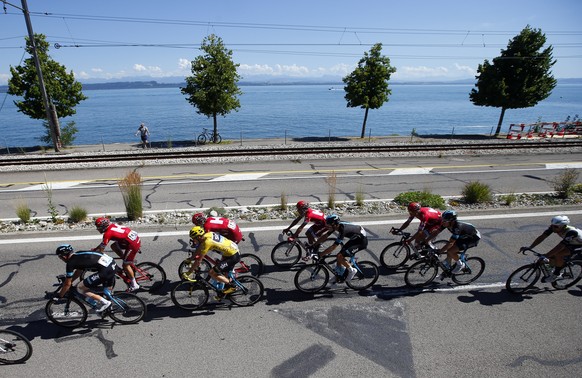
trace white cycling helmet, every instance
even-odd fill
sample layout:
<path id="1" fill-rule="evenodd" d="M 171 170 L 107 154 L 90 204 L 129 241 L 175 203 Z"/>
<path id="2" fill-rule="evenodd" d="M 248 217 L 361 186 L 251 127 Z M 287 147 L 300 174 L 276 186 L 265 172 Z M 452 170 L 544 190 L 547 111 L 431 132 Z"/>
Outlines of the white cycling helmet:
<path id="1" fill-rule="evenodd" d="M 566 216 L 554 216 L 551 221 L 551 225 L 558 226 L 564 226 L 569 224 L 570 222 L 569 218 Z"/>

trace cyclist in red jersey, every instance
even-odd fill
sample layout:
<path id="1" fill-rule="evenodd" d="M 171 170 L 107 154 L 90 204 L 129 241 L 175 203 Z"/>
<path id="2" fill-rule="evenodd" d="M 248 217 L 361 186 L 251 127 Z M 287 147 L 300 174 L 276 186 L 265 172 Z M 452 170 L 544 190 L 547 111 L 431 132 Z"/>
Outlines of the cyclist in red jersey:
<path id="1" fill-rule="evenodd" d="M 238 244 L 244 240 L 243 235 L 238 225 L 232 220 L 227 218 L 215 216 L 207 217 L 202 213 L 197 213 L 192 216 L 192 223 L 197 226 L 203 227 L 206 232 L 215 232 Z"/>
<path id="2" fill-rule="evenodd" d="M 422 207 L 418 202 L 411 202 L 408 206 L 409 218 L 404 222 L 400 228 L 391 233 L 395 234 L 407 228 L 414 218 L 419 219 L 420 223 L 417 232 L 412 235 L 406 242 L 408 243 L 415 242 L 415 247 L 419 247 L 420 244 L 424 243 L 429 236 L 434 232 L 440 229 L 442 222 L 441 212 L 429 207 Z"/>
<path id="3" fill-rule="evenodd" d="M 287 228 L 282 231 L 282 233 L 286 233 L 303 219 L 303 221 L 293 234 L 291 237 L 297 238 L 309 222 L 313 223 L 304 234 L 308 237 L 309 244 L 313 244 L 326 230 L 325 215 L 322 211 L 310 208 L 309 203 L 301 200 L 297 202 L 296 206 L 299 215 L 292 222 Z M 314 251 L 315 251 L 318 246 L 314 246 Z"/>
<path id="4" fill-rule="evenodd" d="M 130 264 L 134 261 L 136 254 L 140 251 L 141 243 L 139 236 L 136 232 L 127 227 L 113 223 L 107 218 L 102 217 L 95 220 L 95 225 L 99 232 L 103 234 L 102 242 L 92 250 L 102 252 L 111 240 L 112 241 L 111 248 L 119 257 L 123 259 L 123 268 L 131 280 L 128 290 L 133 291 L 140 288 L 135 279 L 133 270 Z"/>

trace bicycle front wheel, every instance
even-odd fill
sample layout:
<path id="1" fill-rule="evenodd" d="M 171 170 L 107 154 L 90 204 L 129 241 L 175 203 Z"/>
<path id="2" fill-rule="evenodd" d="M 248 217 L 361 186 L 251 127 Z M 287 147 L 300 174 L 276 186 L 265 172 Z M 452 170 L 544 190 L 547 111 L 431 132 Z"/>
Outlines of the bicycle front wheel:
<path id="1" fill-rule="evenodd" d="M 402 266 L 406 263 L 409 258 L 410 254 L 410 247 L 403 243 L 396 242 L 388 245 L 382 251 L 380 255 L 380 261 L 383 266 L 389 269 L 395 269 Z"/>
<path id="2" fill-rule="evenodd" d="M 212 141 L 213 143 L 217 143 L 218 144 L 222 142 L 222 138 L 220 134 L 217 133 L 216 135 L 216 139 L 213 138 Z"/>
<path id="3" fill-rule="evenodd" d="M 346 281 L 347 286 L 355 290 L 363 290 L 368 288 L 372 286 L 377 280 L 379 276 L 379 270 L 376 264 L 370 261 L 359 261 L 353 266 L 358 270 L 352 280 Z"/>
<path id="4" fill-rule="evenodd" d="M 482 274 L 485 268 L 485 264 L 484 260 L 479 257 L 468 257 L 465 262 L 465 266 L 460 273 L 452 275 L 452 281 L 458 284 L 462 285 L 471 283 L 478 279 Z"/>
<path id="5" fill-rule="evenodd" d="M 29 340 L 21 334 L 17 332 L 9 330 L 0 330 L 0 363 L 7 364 L 16 364 L 25 362 L 32 356 L 32 346 Z"/>
<path id="6" fill-rule="evenodd" d="M 55 324 L 67 328 L 74 328 L 81 325 L 86 321 L 88 314 L 86 307 L 76 298 L 68 298 L 64 300 L 56 302 L 50 300 L 45 307 L 45 311 L 48 319 Z"/>
<path id="7" fill-rule="evenodd" d="M 541 273 L 539 268 L 536 264 L 530 264 L 521 267 L 514 271 L 508 278 L 506 282 L 506 289 L 511 293 L 515 294 L 519 294 L 523 293 L 533 287 L 540 277 Z"/>
<path id="8" fill-rule="evenodd" d="M 202 278 L 206 278 L 208 275 L 211 268 L 211 266 L 209 262 L 204 259 L 202 259 L 199 266 L 199 274 Z M 179 264 L 178 271 L 178 275 L 181 281 L 182 279 L 183 281 L 182 275 L 183 273 L 188 271 L 192 265 L 192 261 L 191 261 L 187 259 L 183 261 Z"/>
<path id="9" fill-rule="evenodd" d="M 143 262 L 136 265 L 136 271 L 134 272 L 136 280 L 140 287 L 150 292 L 154 292 L 162 288 L 166 281 L 166 273 L 160 265 L 150 262 Z"/>
<path id="10" fill-rule="evenodd" d="M 329 280 L 329 271 L 320 264 L 309 264 L 298 270 L 294 278 L 295 285 L 298 290 L 305 293 L 316 293 L 325 288 Z"/>
<path id="11" fill-rule="evenodd" d="M 133 324 L 142 320 L 146 313 L 146 306 L 142 299 L 141 299 L 136 295 L 132 293 L 122 292 L 117 292 L 109 299 L 112 301 L 112 305 L 108 311 L 108 315 L 115 321 L 122 324 Z"/>
<path id="12" fill-rule="evenodd" d="M 568 288 L 576 284 L 582 277 L 582 262 L 577 260 L 573 260 L 568 262 L 562 270 L 562 277 L 552 283 L 553 287 L 559 290 Z"/>
<path id="13" fill-rule="evenodd" d="M 438 270 L 438 266 L 431 260 L 426 259 L 417 262 L 411 265 L 406 272 L 404 277 L 406 285 L 410 287 L 420 287 L 425 286 L 431 283 L 435 278 L 437 274 Z"/>
<path id="14" fill-rule="evenodd" d="M 234 304 L 240 306 L 250 306 L 258 302 L 262 297 L 264 293 L 264 287 L 261 281 L 255 277 L 251 276 L 242 276 L 235 281 L 238 281 L 234 283 L 236 287 L 236 291 L 228 296 L 229 300 Z"/>
<path id="15" fill-rule="evenodd" d="M 290 268 L 298 262 L 301 257 L 302 250 L 298 243 L 288 241 L 284 241 L 277 244 L 273 249 L 271 253 L 271 259 L 274 265 L 280 268 L 286 269 Z"/>
<path id="16" fill-rule="evenodd" d="M 178 283 L 171 292 L 171 298 L 173 303 L 178 307 L 187 310 L 195 310 L 203 306 L 209 300 L 209 292 L 207 287 L 200 283 L 196 282 L 183 281 Z"/>

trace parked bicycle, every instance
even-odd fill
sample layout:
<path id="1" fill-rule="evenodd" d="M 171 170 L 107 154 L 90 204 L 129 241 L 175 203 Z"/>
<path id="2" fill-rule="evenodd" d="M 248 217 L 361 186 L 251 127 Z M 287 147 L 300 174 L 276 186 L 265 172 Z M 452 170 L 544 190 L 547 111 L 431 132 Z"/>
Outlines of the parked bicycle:
<path id="1" fill-rule="evenodd" d="M 275 245 L 271 253 L 271 259 L 274 265 L 280 268 L 288 269 L 297 264 L 300 260 L 307 261 L 310 259 L 312 248 L 304 239 L 291 237 L 295 233 L 289 231 L 285 234 L 288 236 L 287 240 L 281 242 Z M 325 250 L 328 246 L 332 244 L 335 239 L 331 238 L 323 242 L 319 248 L 320 251 Z"/>
<path id="2" fill-rule="evenodd" d="M 210 276 L 204 277 L 197 273 L 195 277 L 196 282 L 186 281 L 179 282 L 171 292 L 171 298 L 173 303 L 178 307 L 187 310 L 195 310 L 200 308 L 208 302 L 211 290 L 218 295 L 222 294 L 222 289 L 218 286 L 218 282 L 212 280 Z M 231 269 L 228 276 L 236 290 L 232 293 L 226 295 L 223 297 L 238 306 L 250 306 L 258 302 L 262 297 L 264 293 L 264 287 L 262 283 L 258 278 L 248 275 L 237 277 L 235 273 Z"/>
<path id="3" fill-rule="evenodd" d="M 241 254 L 241 260 L 235 265 L 234 270 L 236 274 L 249 274 L 256 277 L 260 276 L 264 271 L 264 265 L 261 259 L 256 255 L 248 253 Z M 211 268 L 217 264 L 219 260 L 213 258 L 206 253 L 200 263 L 199 274 L 204 278 L 206 278 Z M 192 265 L 195 256 L 194 255 L 195 249 L 188 251 L 189 257 L 181 262 L 178 268 L 178 273 L 181 280 L 183 280 L 182 274 L 188 271 Z"/>
<path id="4" fill-rule="evenodd" d="M 433 248 L 440 249 L 449 242 L 446 240 L 440 240 L 428 243 L 430 245 L 424 244 L 418 249 L 411 243 L 405 243 L 410 238 L 411 233 L 402 231 L 396 228 L 392 227 L 390 232 L 401 237 L 400 241 L 389 244 L 383 249 L 380 255 L 380 262 L 385 268 L 392 269 L 396 269 L 405 265 L 410 260 L 417 260 L 425 256 L 429 248 Z"/>
<path id="5" fill-rule="evenodd" d="M 295 285 L 298 290 L 305 293 L 316 293 L 324 289 L 328 283 L 330 278 L 330 274 L 335 277 L 336 283 L 344 282 L 350 288 L 356 290 L 363 290 L 372 286 L 377 280 L 379 276 L 379 270 L 376 264 L 370 261 L 359 261 L 357 257 L 351 256 L 349 261 L 352 267 L 356 269 L 357 271 L 353 279 L 344 281 L 343 270 L 335 264 L 336 256 L 332 256 L 328 255 L 312 264 L 305 265 L 297 271 L 294 280 Z"/>
<path id="6" fill-rule="evenodd" d="M 459 254 L 459 258 L 466 266 L 458 273 L 452 273 L 454 267 L 446 267 L 439 258 L 438 249 L 431 249 L 429 248 L 425 257 L 411 265 L 407 270 L 404 277 L 406 285 L 410 287 L 420 287 L 428 285 L 436 278 L 440 268 L 443 273 L 441 279 L 447 278 L 451 278 L 454 283 L 461 285 L 468 284 L 478 279 L 482 274 L 485 268 L 485 263 L 483 259 L 479 257 L 467 257 L 467 248 Z"/>
<path id="7" fill-rule="evenodd" d="M 11 330 L 0 330 L 0 363 L 5 364 L 17 364 L 25 362 L 31 357 L 33 349 L 31 343 L 26 337 L 19 333 Z"/>
<path id="8" fill-rule="evenodd" d="M 204 144 L 208 142 L 218 143 L 222 143 L 222 138 L 219 133 L 216 133 L 216 142 L 214 137 L 214 133 L 210 131 L 206 128 L 203 128 L 202 134 L 198 135 L 197 140 L 198 144 Z"/>
<path id="9" fill-rule="evenodd" d="M 57 301 L 53 300 L 53 296 L 60 291 L 65 279 L 64 275 L 57 276 L 58 281 L 56 290 L 51 293 L 47 292 L 47 296 L 51 296 L 45 307 L 45 311 L 48 319 L 57 325 L 68 328 L 74 328 L 81 325 L 87 320 L 88 314 L 87 306 L 94 309 L 97 305 L 96 301 L 78 292 L 75 286 L 72 287 L 63 298 Z M 101 317 L 109 316 L 112 320 L 122 324 L 131 324 L 136 323 L 143 319 L 146 313 L 146 306 L 144 302 L 134 294 L 126 292 L 120 292 L 112 293 L 109 289 L 104 289 L 103 294 L 108 300 L 112 302 L 111 306 L 102 313 Z"/>
<path id="10" fill-rule="evenodd" d="M 527 248 L 520 251 L 524 256 L 528 251 L 536 256 L 536 260 L 532 263 L 522 266 L 511 273 L 506 282 L 506 288 L 510 293 L 517 294 L 521 294 L 533 288 L 542 275 L 544 279 L 551 274 L 553 267 L 546 263 L 546 259 L 544 254 L 539 253 L 530 248 Z M 574 257 L 565 258 L 565 265 L 561 272 L 561 277 L 550 284 L 556 289 L 565 289 L 574 285 L 580 281 L 582 277 L 582 262 Z"/>

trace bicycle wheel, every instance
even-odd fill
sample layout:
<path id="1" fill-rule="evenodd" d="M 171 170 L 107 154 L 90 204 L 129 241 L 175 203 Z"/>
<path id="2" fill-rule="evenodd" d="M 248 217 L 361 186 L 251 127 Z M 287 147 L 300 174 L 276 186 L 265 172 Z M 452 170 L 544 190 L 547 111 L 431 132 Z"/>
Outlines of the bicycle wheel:
<path id="1" fill-rule="evenodd" d="M 197 139 L 198 144 L 205 144 L 207 142 L 207 138 L 206 135 L 202 134 L 200 134 Z"/>
<path id="2" fill-rule="evenodd" d="M 67 298 L 57 302 L 50 300 L 45 307 L 45 311 L 47 316 L 50 321 L 57 325 L 68 328 L 73 328 L 82 324 L 86 321 L 88 314 L 86 307 L 81 302 L 81 301 L 75 298 Z"/>
<path id="3" fill-rule="evenodd" d="M 298 270 L 294 278 L 295 285 L 298 290 L 305 293 L 315 293 L 325 288 L 329 280 L 329 273 L 327 269 L 320 264 L 310 264 L 304 266 Z"/>
<path id="4" fill-rule="evenodd" d="M 562 277 L 552 283 L 553 287 L 559 290 L 568 288 L 576 284 L 582 277 L 582 262 L 577 260 L 573 260 L 566 263 L 565 267 L 562 270 Z"/>
<path id="5" fill-rule="evenodd" d="M 115 321 L 122 324 L 133 324 L 142 320 L 146 313 L 146 304 L 138 296 L 132 293 L 124 292 L 115 292 L 110 299 L 112 303 L 111 307 L 107 310 L 108 316 Z"/>
<path id="6" fill-rule="evenodd" d="M 160 265 L 150 262 L 143 262 L 136 265 L 138 269 L 134 272 L 136 280 L 140 287 L 150 292 L 154 292 L 162 288 L 166 281 L 166 274 L 164 270 Z"/>
<path id="7" fill-rule="evenodd" d="M 185 281 L 182 281 L 175 286 L 171 292 L 171 298 L 173 303 L 178 307 L 187 310 L 195 310 L 203 306 L 208 301 L 209 295 L 208 288 L 201 283 Z"/>
<path id="8" fill-rule="evenodd" d="M 204 259 L 202 259 L 199 266 L 199 273 L 202 278 L 206 278 L 208 275 L 211 268 L 211 266 L 209 262 Z M 183 261 L 179 265 L 178 269 L 178 273 L 180 280 L 183 280 L 182 275 L 182 273 L 186 272 L 190 269 L 192 262 L 187 259 Z"/>
<path id="9" fill-rule="evenodd" d="M 511 293 L 516 294 L 520 294 L 524 292 L 533 287 L 540 277 L 541 273 L 539 267 L 535 264 L 529 264 L 519 268 L 512 273 L 508 278 L 506 282 L 506 289 Z"/>
<path id="10" fill-rule="evenodd" d="M 241 258 L 240 262 L 236 264 L 234 268 L 236 273 L 241 274 L 249 274 L 256 277 L 260 276 L 264 270 L 264 265 L 261 259 L 257 256 L 249 253 L 244 253 L 246 254 L 241 254 Z"/>
<path id="11" fill-rule="evenodd" d="M 376 264 L 370 261 L 358 261 L 355 265 L 357 272 L 351 281 L 345 281 L 347 286 L 355 290 L 363 290 L 368 288 L 372 286 L 377 280 L 379 276 L 379 270 Z"/>
<path id="12" fill-rule="evenodd" d="M 255 277 L 251 276 L 240 276 L 235 284 L 237 289 L 233 294 L 228 295 L 228 299 L 234 304 L 240 306 L 249 306 L 254 304 L 258 302 L 262 297 L 264 293 L 264 287 L 261 281 Z"/>
<path id="13" fill-rule="evenodd" d="M 482 274 L 485 268 L 485 264 L 484 260 L 479 257 L 468 257 L 465 262 L 466 265 L 460 273 L 452 275 L 452 281 L 456 283 L 461 285 L 468 284 L 478 279 Z"/>
<path id="14" fill-rule="evenodd" d="M 17 332 L 9 330 L 0 330 L 0 363 L 7 364 L 16 364 L 25 362 L 32 356 L 32 346 L 29 340 L 21 334 Z"/>
<path id="15" fill-rule="evenodd" d="M 410 254 L 410 248 L 408 245 L 398 242 L 387 245 L 382 251 L 380 255 L 380 261 L 383 266 L 389 269 L 395 269 L 402 266 L 406 263 L 409 258 Z"/>
<path id="16" fill-rule="evenodd" d="M 222 142 L 222 138 L 220 134 L 217 133 L 216 136 L 216 141 L 215 141 L 213 136 L 212 141 L 213 142 L 218 144 Z"/>
<path id="17" fill-rule="evenodd" d="M 435 278 L 437 274 L 438 270 L 438 266 L 433 261 L 425 259 L 417 262 L 411 265 L 406 272 L 404 278 L 406 285 L 410 287 L 421 287 L 427 285 L 432 282 Z"/>
<path id="18" fill-rule="evenodd" d="M 271 255 L 271 259 L 274 265 L 278 267 L 286 269 L 290 268 L 298 262 L 301 257 L 302 253 L 302 249 L 299 244 L 299 243 L 287 241 L 284 241 L 277 244 L 272 250 Z"/>

